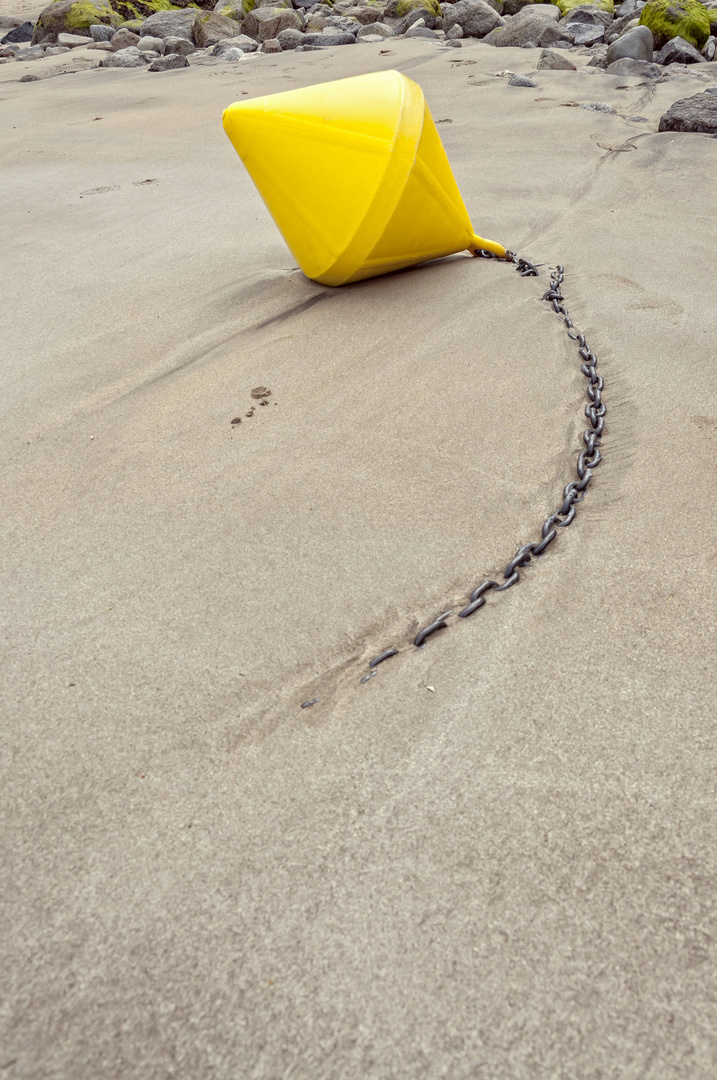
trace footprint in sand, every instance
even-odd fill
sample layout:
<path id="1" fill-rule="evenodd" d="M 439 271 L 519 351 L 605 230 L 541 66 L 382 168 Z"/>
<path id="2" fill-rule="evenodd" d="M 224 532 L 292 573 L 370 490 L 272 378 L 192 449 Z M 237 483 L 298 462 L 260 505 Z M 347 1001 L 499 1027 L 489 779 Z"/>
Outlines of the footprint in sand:
<path id="1" fill-rule="evenodd" d="M 119 185 L 114 185 L 110 186 L 102 186 L 87 190 L 80 193 L 79 197 L 82 198 L 86 196 L 114 191 L 119 189 Z"/>

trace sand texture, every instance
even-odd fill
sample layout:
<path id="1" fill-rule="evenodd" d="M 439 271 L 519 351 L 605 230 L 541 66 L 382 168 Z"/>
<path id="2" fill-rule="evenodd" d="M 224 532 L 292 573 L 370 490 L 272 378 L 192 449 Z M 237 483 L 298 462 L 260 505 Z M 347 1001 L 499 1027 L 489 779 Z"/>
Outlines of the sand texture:
<path id="1" fill-rule="evenodd" d="M 0 68 L 2 274 L 2 795 L 2 1077 L 18 1080 L 715 1080 L 715 633 L 717 404 L 714 204 L 717 140 L 656 129 L 669 105 L 711 84 L 705 72 L 681 72 L 651 84 L 594 70 L 535 72 L 535 52 L 468 42 L 459 51 L 414 39 L 149 73 L 145 70 L 84 70 L 100 58 L 90 50 Z M 586 401 L 576 351 L 542 297 L 548 278 L 521 280 L 509 265 L 462 257 L 334 291 L 303 278 L 221 128 L 222 108 L 237 99 L 393 66 L 422 85 L 477 231 L 543 264 L 564 263 L 567 305 L 600 359 L 609 411 L 601 464 L 577 519 L 519 585 L 414 651 L 410 636 L 535 538 L 573 473 Z M 364 685 L 367 659 L 393 643 L 403 650 Z M 533 74 L 538 88 L 509 87 L 501 69 Z M 615 115 L 579 109 L 590 101 L 613 105 Z M 257 385 L 272 390 L 265 407 L 250 395 Z"/>

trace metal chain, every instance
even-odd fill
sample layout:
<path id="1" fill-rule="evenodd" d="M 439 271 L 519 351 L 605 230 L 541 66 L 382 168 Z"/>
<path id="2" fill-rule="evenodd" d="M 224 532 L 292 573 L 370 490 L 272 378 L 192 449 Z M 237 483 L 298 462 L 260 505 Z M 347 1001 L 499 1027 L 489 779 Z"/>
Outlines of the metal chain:
<path id="1" fill-rule="evenodd" d="M 603 380 L 597 373 L 597 358 L 587 344 L 585 335 L 576 331 L 565 305 L 561 287 L 564 279 L 564 267 L 559 265 L 551 269 L 550 287 L 541 298 L 550 304 L 566 326 L 568 337 L 577 342 L 581 363 L 581 371 L 587 379 L 586 390 L 588 401 L 584 411 L 591 425 L 583 432 L 584 449 L 579 452 L 576 465 L 577 479 L 567 484 L 563 491 L 562 504 L 543 522 L 540 540 L 522 545 L 505 567 L 502 584 L 488 578 L 471 591 L 468 605 L 458 612 L 458 618 L 465 619 L 485 605 L 488 592 L 504 592 L 520 581 L 520 570 L 543 555 L 557 535 L 557 528 L 567 528 L 575 519 L 577 507 L 584 499 L 594 470 L 602 460 L 600 448 L 605 423 L 606 407 L 602 400 Z M 433 633 L 446 627 L 448 618 L 454 613 L 451 609 L 436 617 L 415 636 L 413 644 L 416 648 L 422 648 Z M 521 277 L 539 277 L 538 266 L 508 250 L 504 260 L 513 264 Z M 369 661 L 370 672 L 360 680 L 364 683 L 374 676 L 378 665 L 401 651 L 395 647 L 389 647 Z M 473 254 L 485 258 L 497 258 L 490 252 L 479 250 Z"/>

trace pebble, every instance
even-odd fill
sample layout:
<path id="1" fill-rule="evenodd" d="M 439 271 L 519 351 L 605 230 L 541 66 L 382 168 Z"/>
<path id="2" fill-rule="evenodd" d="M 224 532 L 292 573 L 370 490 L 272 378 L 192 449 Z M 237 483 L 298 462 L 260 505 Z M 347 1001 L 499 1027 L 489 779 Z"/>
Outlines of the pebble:
<path id="1" fill-rule="evenodd" d="M 531 88 L 537 87 L 537 83 L 527 76 L 520 74 L 515 74 L 508 80 L 508 85 L 513 86 Z"/>
<path id="2" fill-rule="evenodd" d="M 580 108 L 585 110 L 609 114 L 615 114 L 616 110 L 611 106 L 601 102 L 595 102 L 591 103 L 586 103 L 581 105 Z"/>

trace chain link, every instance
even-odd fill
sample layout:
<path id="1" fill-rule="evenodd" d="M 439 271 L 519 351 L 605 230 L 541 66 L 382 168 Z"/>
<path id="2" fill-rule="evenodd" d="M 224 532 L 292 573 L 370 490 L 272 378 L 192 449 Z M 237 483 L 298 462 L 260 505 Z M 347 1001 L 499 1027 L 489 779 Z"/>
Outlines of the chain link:
<path id="1" fill-rule="evenodd" d="M 550 287 L 541 298 L 550 304 L 565 326 L 570 339 L 577 342 L 582 374 L 587 378 L 586 391 L 588 402 L 584 410 L 590 426 L 585 429 L 582 438 L 585 448 L 580 451 L 576 464 L 577 479 L 568 483 L 563 490 L 561 504 L 543 521 L 540 540 L 520 546 L 505 568 L 502 583 L 487 579 L 471 591 L 468 605 L 458 612 L 457 618 L 465 619 L 485 605 L 488 592 L 504 592 L 520 581 L 520 570 L 542 556 L 556 537 L 558 528 L 567 528 L 575 519 L 577 507 L 584 499 L 595 468 L 603 461 L 600 448 L 605 423 L 606 407 L 602 399 L 604 380 L 597 373 L 597 358 L 588 345 L 584 334 L 577 331 L 565 305 L 562 290 L 564 267 L 559 265 L 551 269 Z M 453 611 L 446 611 L 418 632 L 413 641 L 415 648 L 424 648 L 427 638 L 437 631 L 446 628 Z M 538 264 L 534 264 L 508 250 L 504 260 L 513 264 L 521 277 L 539 277 Z M 368 661 L 371 674 L 375 674 L 377 666 L 400 651 L 397 647 L 390 647 Z M 477 257 L 496 258 L 493 253 L 481 250 L 474 252 Z"/>

